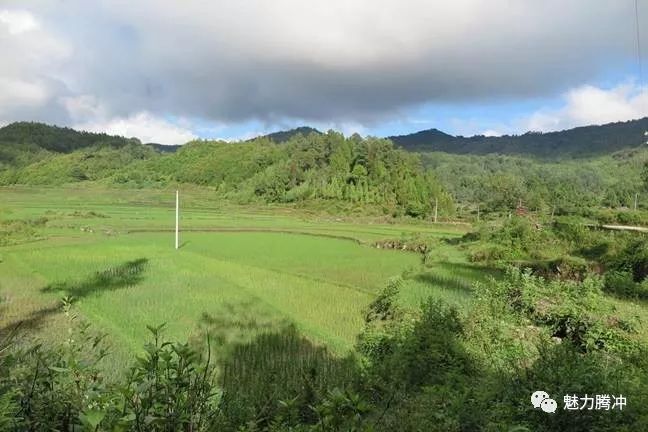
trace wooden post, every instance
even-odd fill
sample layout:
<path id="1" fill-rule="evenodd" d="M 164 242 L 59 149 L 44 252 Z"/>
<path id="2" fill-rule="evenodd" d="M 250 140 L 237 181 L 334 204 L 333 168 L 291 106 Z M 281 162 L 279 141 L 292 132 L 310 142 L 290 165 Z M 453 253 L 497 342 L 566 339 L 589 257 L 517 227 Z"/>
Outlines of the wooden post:
<path id="1" fill-rule="evenodd" d="M 634 208 L 635 212 L 637 210 L 638 200 L 638 193 L 635 193 L 634 204 Z"/>
<path id="2" fill-rule="evenodd" d="M 435 197 L 435 201 L 434 216 L 434 223 L 437 223 L 438 213 L 438 198 Z"/>
<path id="3" fill-rule="evenodd" d="M 477 222 L 480 222 L 480 205 L 478 202 L 477 209 Z"/>
<path id="4" fill-rule="evenodd" d="M 180 191 L 176 190 L 176 218 L 175 223 L 176 221 L 175 230 L 175 249 L 177 250 L 179 247 L 179 192 Z"/>

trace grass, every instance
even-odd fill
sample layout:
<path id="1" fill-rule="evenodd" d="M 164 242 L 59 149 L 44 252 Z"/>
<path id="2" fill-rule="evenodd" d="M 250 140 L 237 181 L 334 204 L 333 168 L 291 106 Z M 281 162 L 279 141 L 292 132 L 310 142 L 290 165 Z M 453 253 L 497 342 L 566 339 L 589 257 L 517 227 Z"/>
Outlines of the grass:
<path id="1" fill-rule="evenodd" d="M 1 188 L 0 220 L 47 218 L 32 240 L 0 248 L 0 294 L 6 300 L 0 304 L 0 330 L 22 320 L 33 333 L 48 338 L 57 338 L 62 326 L 57 304 L 62 296 L 73 295 L 79 313 L 97 329 L 109 334 L 114 345 L 123 357 L 140 348 L 147 335 L 146 324 L 167 323 L 167 336 L 179 341 L 198 337 L 206 330 L 217 335 L 219 343 L 246 341 L 266 331 L 291 325 L 316 344 L 324 344 L 338 354 L 349 352 L 362 325 L 362 311 L 390 277 L 401 275 L 406 279 L 400 301 L 412 308 L 428 296 L 437 296 L 464 307 L 470 307 L 472 282 L 482 279 L 487 272 L 466 262 L 464 255 L 453 246 L 441 243 L 430 267 L 422 269 L 421 256 L 410 252 L 374 249 L 369 245 L 377 240 L 417 233 L 437 237 L 455 237 L 463 234 L 460 226 L 413 223 L 387 223 L 379 218 L 349 219 L 279 207 L 238 207 L 211 201 L 208 190 L 195 188 L 183 192 L 181 249 L 173 250 L 173 191 L 141 190 Z"/>

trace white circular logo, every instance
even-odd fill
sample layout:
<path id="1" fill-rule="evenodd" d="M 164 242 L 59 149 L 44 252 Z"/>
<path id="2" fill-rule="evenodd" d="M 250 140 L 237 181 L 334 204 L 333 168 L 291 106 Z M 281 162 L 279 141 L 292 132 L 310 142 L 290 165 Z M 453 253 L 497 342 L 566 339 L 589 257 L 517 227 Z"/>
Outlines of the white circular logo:
<path id="1" fill-rule="evenodd" d="M 550 398 L 548 393 L 544 391 L 535 391 L 531 396 L 531 402 L 534 408 L 540 408 L 543 412 L 550 413 L 554 413 L 557 409 L 557 402 L 553 399 Z"/>

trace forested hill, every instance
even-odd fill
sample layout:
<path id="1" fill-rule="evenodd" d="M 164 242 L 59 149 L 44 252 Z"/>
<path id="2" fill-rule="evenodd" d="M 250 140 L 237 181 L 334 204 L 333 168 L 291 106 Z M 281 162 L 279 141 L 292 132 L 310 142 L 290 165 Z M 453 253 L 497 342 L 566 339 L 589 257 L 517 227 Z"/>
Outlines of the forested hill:
<path id="1" fill-rule="evenodd" d="M 33 122 L 16 122 L 0 128 L 0 171 L 4 166 L 15 167 L 21 167 L 29 165 L 52 155 L 69 153 L 83 149 L 105 147 L 117 149 L 127 146 L 142 146 L 137 138 L 126 138 L 108 135 L 104 133 L 94 133 L 77 131 L 73 129 L 47 125 Z"/>
<path id="2" fill-rule="evenodd" d="M 259 202 L 308 203 L 334 208 L 338 206 L 354 211 L 376 211 L 398 215 L 423 216 L 431 213 L 432 195 L 438 199 L 439 208 L 447 213 L 452 207 L 451 200 L 431 174 L 425 170 L 418 155 L 394 148 L 390 141 L 376 138 L 348 137 L 333 131 L 326 133 L 294 134 L 281 143 L 268 136 L 245 142 L 232 142 L 197 140 L 183 145 L 174 152 L 159 152 L 159 146 L 144 145 L 137 141 L 36 124 L 23 123 L 8 126 L 0 132 L 0 184 L 54 185 L 81 182 L 98 182 L 111 185 L 128 185 L 138 187 L 152 187 L 181 184 L 192 184 L 211 187 L 216 195 L 241 203 Z"/>
<path id="3" fill-rule="evenodd" d="M 312 133 L 321 134 L 321 132 L 313 127 L 303 126 L 292 129 L 284 131 L 280 131 L 271 133 L 257 138 L 266 138 L 276 143 L 282 143 L 287 141 L 299 134 L 306 136 Z"/>
<path id="4" fill-rule="evenodd" d="M 80 131 L 65 127 L 52 126 L 40 123 L 32 122 L 16 122 L 0 128 L 0 141 L 3 145 L 12 144 L 22 145 L 26 147 L 38 147 L 45 150 L 62 153 L 67 153 L 75 150 L 100 144 L 109 145 L 115 147 L 120 147 L 130 143 L 139 143 L 138 138 L 132 138 L 128 139 L 123 137 L 108 135 L 104 133 L 95 133 Z"/>
<path id="5" fill-rule="evenodd" d="M 458 154 L 473 154 L 477 155 L 492 154 L 524 155 L 550 159 L 585 157 L 609 154 L 620 150 L 642 146 L 645 142 L 644 132 L 648 130 L 648 117 L 638 120 L 606 124 L 598 126 L 586 126 L 562 131 L 545 133 L 535 132 L 528 132 L 522 135 L 509 135 L 498 137 L 475 136 L 471 137 L 453 136 L 434 129 L 427 130 L 407 135 L 389 137 L 396 145 L 410 151 L 426 152 L 435 151 Z"/>
<path id="6" fill-rule="evenodd" d="M 342 208 L 357 212 L 377 211 L 396 215 L 429 216 L 436 197 L 442 215 L 450 215 L 455 203 L 487 211 L 508 211 L 521 201 L 531 209 L 554 209 L 571 213 L 581 208 L 614 207 L 632 207 L 638 194 L 640 208 L 648 206 L 648 147 L 623 150 L 590 159 L 533 160 L 528 157 L 501 155 L 461 155 L 438 152 L 418 154 L 395 148 L 390 140 L 356 135 L 346 137 L 336 132 L 302 134 L 298 132 L 279 144 L 267 136 L 244 142 L 229 142 L 199 140 L 182 145 L 174 152 L 162 152 L 155 146 L 141 144 L 138 139 L 128 139 L 36 124 L 20 123 L 0 129 L 0 184 L 54 185 L 89 181 L 112 185 L 128 185 L 136 187 L 163 187 L 167 185 L 193 184 L 211 187 L 219 196 L 242 203 L 255 202 L 297 203 L 324 207 L 335 211 Z M 631 135 L 630 131 L 618 137 L 618 142 L 644 140 L 640 124 Z M 563 134 L 593 131 L 597 128 L 581 128 Z"/>

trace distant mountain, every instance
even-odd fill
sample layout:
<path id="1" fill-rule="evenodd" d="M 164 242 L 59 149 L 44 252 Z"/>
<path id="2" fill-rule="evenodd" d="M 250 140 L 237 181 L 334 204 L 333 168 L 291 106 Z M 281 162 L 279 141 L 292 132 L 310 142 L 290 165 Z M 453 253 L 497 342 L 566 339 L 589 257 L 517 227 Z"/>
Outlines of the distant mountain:
<path id="1" fill-rule="evenodd" d="M 475 136 L 471 137 L 453 136 L 434 129 L 417 132 L 412 134 L 387 137 L 398 146 L 410 151 L 425 152 L 435 151 L 458 154 L 508 154 L 534 156 L 544 158 L 577 157 L 586 157 L 612 153 L 623 149 L 643 146 L 646 140 L 644 132 L 648 130 L 648 118 L 637 120 L 582 127 L 555 132 L 542 133 L 538 132 L 528 132 L 522 135 L 509 135 L 498 137 Z"/>
<path id="2" fill-rule="evenodd" d="M 323 133 L 311 127 L 304 126 L 284 131 L 280 131 L 271 133 L 257 138 L 267 138 L 276 143 L 282 143 L 287 141 L 296 135 L 299 134 L 306 136 L 312 133 L 319 134 Z"/>
<path id="3" fill-rule="evenodd" d="M 454 136 L 433 128 L 406 135 L 387 137 L 397 146 L 409 151 L 424 152 L 442 152 L 454 154 L 505 154 L 536 157 L 548 159 L 589 157 L 613 153 L 620 150 L 644 146 L 646 139 L 643 132 L 648 131 L 648 117 L 643 119 L 577 128 L 550 133 L 528 132 L 522 135 L 507 135 L 499 137 L 474 136 L 470 137 Z M 70 128 L 53 126 L 34 122 L 17 122 L 0 128 L 0 164 L 9 165 L 15 164 L 22 165 L 43 157 L 49 153 L 68 153 L 84 148 L 96 146 L 118 148 L 131 144 L 142 144 L 137 138 L 127 138 L 99 133 L 77 131 Z M 296 135 L 323 134 L 318 129 L 304 126 L 289 130 L 276 132 L 257 138 L 266 138 L 276 143 L 284 143 Z M 176 152 L 181 146 L 149 143 L 146 146 L 162 153 Z"/>

